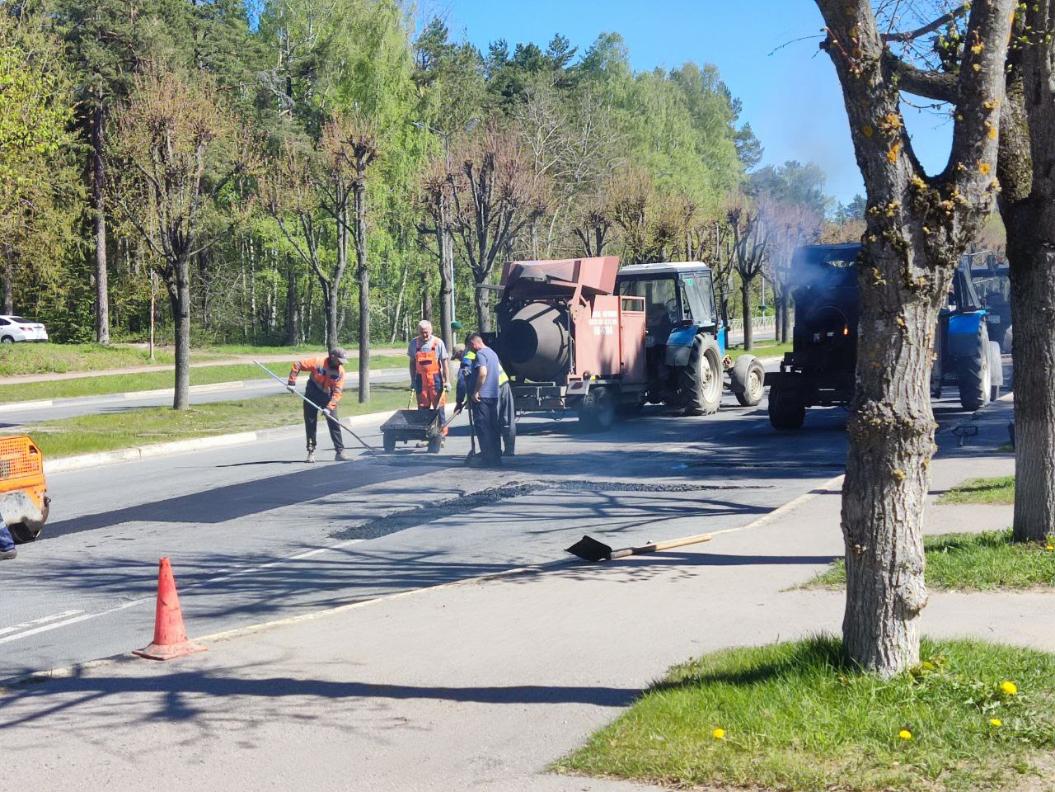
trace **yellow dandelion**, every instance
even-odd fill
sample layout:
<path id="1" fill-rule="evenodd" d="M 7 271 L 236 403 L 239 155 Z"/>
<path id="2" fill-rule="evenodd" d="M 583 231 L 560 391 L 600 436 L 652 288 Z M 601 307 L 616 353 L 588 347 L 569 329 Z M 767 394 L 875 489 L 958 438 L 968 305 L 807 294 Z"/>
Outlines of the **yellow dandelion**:
<path id="1" fill-rule="evenodd" d="M 724 740 L 726 732 L 723 728 L 718 727 L 712 730 L 712 737 L 716 740 Z"/>
<path id="2" fill-rule="evenodd" d="M 913 736 L 911 732 L 907 729 L 903 729 L 898 732 L 898 736 L 901 740 L 906 741 L 912 740 Z"/>
<path id="3" fill-rule="evenodd" d="M 1013 681 L 1005 680 L 1000 685 L 1000 690 L 1005 694 L 1009 696 L 1013 696 L 1017 694 L 1018 690 L 1017 685 Z"/>
<path id="4" fill-rule="evenodd" d="M 998 133 L 996 126 L 990 126 L 987 132 L 987 135 L 989 139 L 993 140 L 997 139 Z"/>
<path id="5" fill-rule="evenodd" d="M 987 174 L 990 172 L 991 168 L 990 164 L 986 162 L 978 163 L 978 168 L 979 172 L 983 174 Z"/>
<path id="6" fill-rule="evenodd" d="M 1002 726 L 1002 720 L 998 718 L 993 718 L 989 720 L 989 724 L 991 727 L 998 728 Z"/>
<path id="7" fill-rule="evenodd" d="M 1050 543 L 1046 545 L 1046 551 L 1050 552 L 1055 551 L 1055 544 Z"/>
<path id="8" fill-rule="evenodd" d="M 983 50 L 985 46 L 981 43 L 977 43 L 971 47 L 971 52 L 976 55 L 979 55 Z"/>

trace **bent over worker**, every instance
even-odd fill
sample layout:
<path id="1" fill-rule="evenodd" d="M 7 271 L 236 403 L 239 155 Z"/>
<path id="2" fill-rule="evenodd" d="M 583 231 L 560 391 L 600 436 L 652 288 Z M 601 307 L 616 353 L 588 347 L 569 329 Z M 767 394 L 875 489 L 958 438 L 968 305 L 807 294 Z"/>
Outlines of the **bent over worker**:
<path id="1" fill-rule="evenodd" d="M 326 357 L 303 359 L 292 364 L 287 386 L 292 391 L 295 387 L 298 373 L 302 371 L 311 372 L 304 395 L 307 400 L 304 404 L 304 417 L 307 445 L 307 463 L 314 463 L 317 438 L 317 423 L 319 410 L 325 415 L 331 439 L 334 445 L 336 462 L 346 460 L 342 432 L 338 424 L 337 406 L 342 396 L 345 379 L 344 365 L 347 361 L 347 354 L 341 347 L 332 348 Z"/>
<path id="2" fill-rule="evenodd" d="M 411 385 L 417 397 L 418 408 L 438 410 L 441 424 L 446 424 L 445 414 L 446 394 L 448 389 L 449 365 L 450 358 L 442 339 L 433 335 L 432 323 L 423 319 L 418 326 L 419 333 L 408 344 Z M 447 429 L 444 425 L 443 435 L 447 435 Z"/>

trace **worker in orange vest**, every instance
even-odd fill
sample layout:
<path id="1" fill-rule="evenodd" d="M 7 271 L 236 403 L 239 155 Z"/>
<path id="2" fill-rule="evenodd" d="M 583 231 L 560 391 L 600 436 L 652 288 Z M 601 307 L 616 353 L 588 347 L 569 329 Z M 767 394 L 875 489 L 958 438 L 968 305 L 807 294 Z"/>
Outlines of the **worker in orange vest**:
<path id="1" fill-rule="evenodd" d="M 416 395 L 419 409 L 438 409 L 441 423 L 445 423 L 446 394 L 449 389 L 449 354 L 442 339 L 433 335 L 432 323 L 423 319 L 418 326 L 418 335 L 409 342 L 408 349 L 411 384 Z M 443 436 L 447 435 L 447 428 L 443 427 Z"/>
<path id="2" fill-rule="evenodd" d="M 346 460 L 342 432 L 338 423 L 337 406 L 342 396 L 345 379 L 344 365 L 347 361 L 347 354 L 341 347 L 332 348 L 326 357 L 303 359 L 292 364 L 287 384 L 289 390 L 294 391 L 298 373 L 302 371 L 311 372 L 305 393 L 304 418 L 307 442 L 307 463 L 314 463 L 317 437 L 317 426 L 318 412 L 322 411 L 326 418 L 330 435 L 334 446 L 336 462 Z"/>

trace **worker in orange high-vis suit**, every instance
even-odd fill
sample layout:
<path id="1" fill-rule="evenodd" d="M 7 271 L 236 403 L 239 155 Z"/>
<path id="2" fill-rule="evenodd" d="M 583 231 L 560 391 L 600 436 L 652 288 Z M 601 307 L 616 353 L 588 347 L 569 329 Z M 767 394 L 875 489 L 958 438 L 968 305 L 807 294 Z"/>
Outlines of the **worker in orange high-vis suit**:
<path id="1" fill-rule="evenodd" d="M 439 409 L 441 423 L 445 423 L 446 392 L 449 388 L 448 382 L 450 357 L 442 339 L 433 335 L 432 324 L 427 320 L 422 320 L 418 326 L 419 333 L 408 344 L 408 354 L 412 387 L 416 395 L 419 409 Z M 443 435 L 447 435 L 447 430 L 444 426 Z"/>
<path id="2" fill-rule="evenodd" d="M 344 365 L 348 356 L 342 348 L 337 347 L 330 350 L 326 357 L 303 359 L 292 364 L 287 386 L 290 390 L 294 390 L 298 373 L 302 371 L 311 372 L 304 395 L 307 400 L 304 404 L 304 418 L 307 442 L 307 463 L 314 463 L 316 443 L 318 414 L 320 410 L 324 413 L 336 454 L 335 459 L 342 462 L 345 458 L 342 431 L 338 425 L 337 405 L 341 398 L 345 379 Z"/>

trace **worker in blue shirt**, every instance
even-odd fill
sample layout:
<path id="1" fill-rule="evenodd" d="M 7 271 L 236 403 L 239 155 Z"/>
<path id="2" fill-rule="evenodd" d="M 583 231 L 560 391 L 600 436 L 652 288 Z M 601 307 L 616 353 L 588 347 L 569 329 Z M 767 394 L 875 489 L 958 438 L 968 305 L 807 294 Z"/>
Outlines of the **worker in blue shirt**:
<path id="1" fill-rule="evenodd" d="M 499 416 L 499 402 L 501 366 L 497 354 L 484 343 L 483 338 L 477 333 L 470 335 L 468 347 L 475 353 L 469 380 L 469 402 L 476 434 L 480 442 L 481 451 L 479 464 L 490 467 L 501 467 L 501 424 Z"/>

